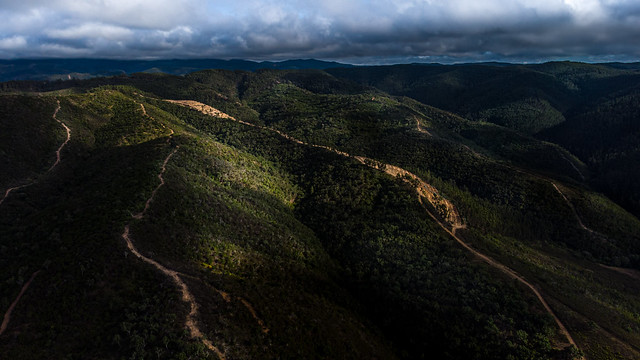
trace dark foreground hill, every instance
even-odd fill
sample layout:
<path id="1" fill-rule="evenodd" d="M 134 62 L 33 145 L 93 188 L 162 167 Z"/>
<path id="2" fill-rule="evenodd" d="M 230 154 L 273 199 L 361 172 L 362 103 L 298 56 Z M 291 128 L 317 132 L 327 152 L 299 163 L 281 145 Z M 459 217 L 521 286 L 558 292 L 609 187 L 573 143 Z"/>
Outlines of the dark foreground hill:
<path id="1" fill-rule="evenodd" d="M 469 120 L 406 97 L 397 97 L 317 70 L 252 72 L 213 70 L 179 76 L 148 74 L 55 83 L 11 83 L 0 97 L 2 166 L 0 216 L 0 307 L 8 320 L 0 333 L 1 359 L 95 358 L 358 359 L 569 359 L 634 359 L 640 357 L 640 220 L 588 186 L 586 166 L 561 147 L 505 126 Z"/>

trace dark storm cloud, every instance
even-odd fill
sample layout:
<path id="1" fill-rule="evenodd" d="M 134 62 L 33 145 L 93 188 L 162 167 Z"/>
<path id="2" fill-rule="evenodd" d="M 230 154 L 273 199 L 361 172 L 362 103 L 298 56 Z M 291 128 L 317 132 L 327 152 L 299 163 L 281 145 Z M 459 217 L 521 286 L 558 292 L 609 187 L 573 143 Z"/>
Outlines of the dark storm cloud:
<path id="1" fill-rule="evenodd" d="M 637 41 L 640 37 L 640 3 L 635 0 L 487 0 L 480 2 L 473 0 L 401 0 L 355 1 L 329 0 L 312 3 L 294 0 L 271 1 L 137 0 L 30 0 L 14 1 L 0 0 L 0 58 L 42 57 L 178 58 L 199 57 L 274 59 L 305 57 L 345 59 L 356 62 L 375 62 L 383 59 L 441 61 L 507 60 L 520 61 L 565 58 L 588 60 L 635 60 L 640 54 Z"/>

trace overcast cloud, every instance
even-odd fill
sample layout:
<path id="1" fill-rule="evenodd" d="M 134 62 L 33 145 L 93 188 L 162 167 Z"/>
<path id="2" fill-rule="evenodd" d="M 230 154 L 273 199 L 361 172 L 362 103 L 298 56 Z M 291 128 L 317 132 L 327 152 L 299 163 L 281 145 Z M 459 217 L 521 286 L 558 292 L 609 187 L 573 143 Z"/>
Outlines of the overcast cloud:
<path id="1" fill-rule="evenodd" d="M 132 59 L 182 58 L 239 58 L 276 60 L 288 58 L 310 58 L 333 59 L 358 63 L 376 62 L 437 61 L 445 62 L 490 60 L 529 61 L 568 59 L 591 61 L 620 60 L 637 60 L 640 56 L 640 0 L 358 0 L 320 0 L 313 2 L 298 0 L 38 0 L 0 0 L 0 58 L 67 57 L 90 57 Z"/>

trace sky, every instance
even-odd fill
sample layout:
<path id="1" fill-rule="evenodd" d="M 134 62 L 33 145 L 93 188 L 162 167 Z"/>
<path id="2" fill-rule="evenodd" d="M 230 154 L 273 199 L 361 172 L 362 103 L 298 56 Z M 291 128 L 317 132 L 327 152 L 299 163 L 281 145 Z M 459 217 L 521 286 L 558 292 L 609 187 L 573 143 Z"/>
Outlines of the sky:
<path id="1" fill-rule="evenodd" d="M 287 0 L 0 0 L 0 59 L 26 58 L 79 57 L 126 59 L 205 58 L 268 60 L 307 58 L 334 60 L 357 64 L 373 63 L 434 62 L 448 63 L 486 61 L 537 62 L 552 60 L 603 61 L 640 61 L 640 0 L 317 0 L 313 1 Z"/>

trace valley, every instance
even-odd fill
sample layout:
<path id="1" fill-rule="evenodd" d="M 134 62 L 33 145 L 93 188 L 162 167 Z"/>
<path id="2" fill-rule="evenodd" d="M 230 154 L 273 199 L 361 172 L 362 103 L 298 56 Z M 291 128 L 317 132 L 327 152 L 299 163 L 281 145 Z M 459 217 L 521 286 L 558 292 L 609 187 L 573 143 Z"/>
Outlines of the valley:
<path id="1" fill-rule="evenodd" d="M 7 157 L 2 169 L 17 169 L 1 181 L 5 195 L 0 205 L 0 263 L 3 268 L 0 307 L 7 310 L 0 335 L 1 359 L 43 359 L 55 354 L 78 358 L 200 358 L 567 359 L 634 359 L 640 356 L 640 286 L 635 275 L 640 265 L 640 222 L 627 202 L 622 207 L 598 191 L 608 173 L 583 156 L 576 157 L 548 134 L 572 121 L 579 99 L 558 85 L 581 78 L 580 88 L 592 86 L 585 77 L 563 78 L 556 69 L 478 68 L 456 68 L 458 79 L 487 72 L 499 78 L 515 71 L 545 91 L 546 115 L 519 123 L 536 103 L 522 99 L 525 111 L 490 103 L 493 95 L 484 84 L 451 96 L 440 82 L 444 69 L 426 67 L 413 74 L 414 84 L 401 82 L 408 69 L 394 67 L 317 70 L 201 71 L 181 76 L 147 74 L 50 83 L 16 82 L 0 96 L 2 123 L 13 138 L 0 149 Z M 502 85 L 514 87 L 511 102 L 523 91 L 511 81 Z M 390 86 L 386 73 L 395 71 L 397 82 Z M 431 86 L 443 94 L 435 97 L 421 86 Z M 612 95 L 622 91 L 612 82 L 609 87 Z M 613 69 L 613 76 L 636 76 Z M 605 90 L 589 90 L 598 100 Z M 53 166 L 41 160 L 57 155 Z M 15 126 L 8 119 L 27 119 Z M 486 121 L 489 109 L 497 121 Z M 558 105 L 572 103 L 571 112 Z M 88 339 L 99 339 L 89 350 Z"/>

